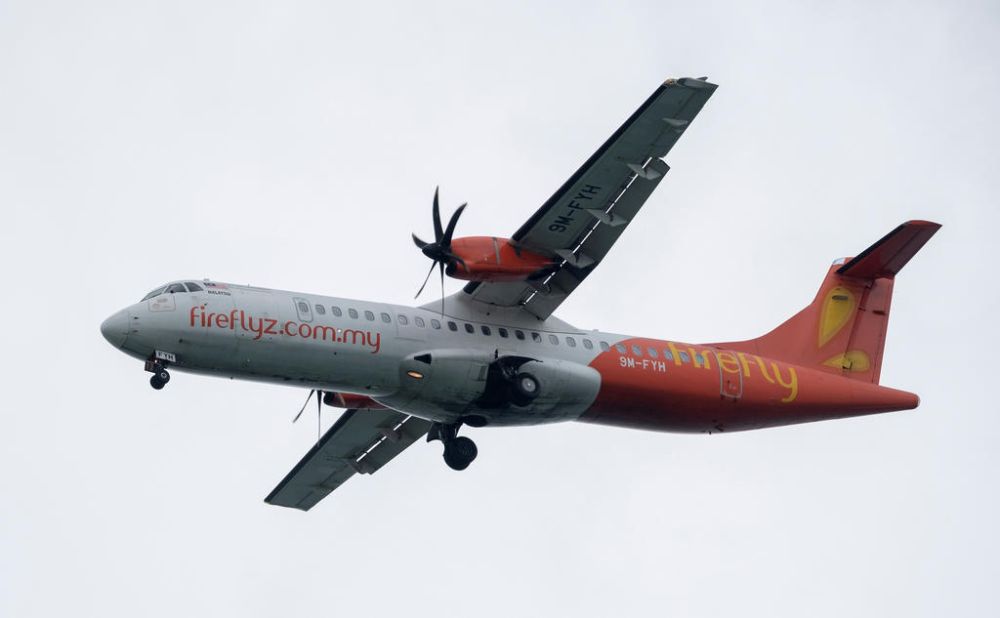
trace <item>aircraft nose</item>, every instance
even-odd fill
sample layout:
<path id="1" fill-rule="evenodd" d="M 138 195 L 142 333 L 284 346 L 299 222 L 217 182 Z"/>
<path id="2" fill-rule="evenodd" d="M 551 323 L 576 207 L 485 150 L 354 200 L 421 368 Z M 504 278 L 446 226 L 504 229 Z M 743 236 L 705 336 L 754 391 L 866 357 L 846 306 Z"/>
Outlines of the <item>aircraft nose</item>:
<path id="1" fill-rule="evenodd" d="M 129 322 L 127 310 L 121 310 L 111 316 L 104 321 L 101 326 L 101 332 L 105 339 L 112 345 L 117 348 L 121 348 L 124 344 L 127 338 Z"/>

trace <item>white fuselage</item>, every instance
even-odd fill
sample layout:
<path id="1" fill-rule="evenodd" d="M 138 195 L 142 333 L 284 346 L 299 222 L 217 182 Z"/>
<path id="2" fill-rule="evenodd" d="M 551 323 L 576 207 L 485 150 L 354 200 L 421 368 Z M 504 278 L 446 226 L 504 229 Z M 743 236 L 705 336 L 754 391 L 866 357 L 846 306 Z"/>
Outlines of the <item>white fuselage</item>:
<path id="1" fill-rule="evenodd" d="M 488 365 L 498 356 L 515 355 L 534 359 L 531 364 L 546 388 L 528 409 L 476 410 L 493 425 L 530 424 L 577 419 L 594 401 L 600 386 L 600 374 L 587 366 L 599 352 L 623 338 L 594 331 L 581 332 L 553 318 L 545 322 L 499 313 L 493 321 L 463 319 L 461 303 L 449 298 L 444 314 L 434 310 L 220 283 L 199 282 L 200 292 L 163 293 L 133 305 L 112 317 L 101 327 L 109 341 L 137 359 L 152 359 L 158 351 L 171 357 L 170 366 L 183 371 L 368 396 L 383 405 L 432 420 L 452 422 L 471 413 L 470 403 L 482 390 Z M 414 359 L 433 354 L 433 364 Z"/>

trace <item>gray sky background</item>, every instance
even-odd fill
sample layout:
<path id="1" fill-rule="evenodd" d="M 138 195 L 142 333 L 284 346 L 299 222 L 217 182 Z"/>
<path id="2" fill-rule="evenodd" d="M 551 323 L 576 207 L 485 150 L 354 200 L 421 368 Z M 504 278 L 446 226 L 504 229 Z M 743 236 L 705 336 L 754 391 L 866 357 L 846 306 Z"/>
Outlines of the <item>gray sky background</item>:
<path id="1" fill-rule="evenodd" d="M 117 4 L 0 1 L 0 263 L 3 273 L 0 435 L 0 616 L 357 615 L 608 616 L 629 613 L 692 616 L 981 616 L 997 612 L 998 534 L 997 285 L 1000 10 L 991 2 L 559 3 L 532 3 L 128 2 Z M 856 253 L 907 218 L 935 219 L 945 226 L 898 278 L 882 383 L 920 393 L 923 404 L 914 412 L 712 437 L 647 433 L 578 424 L 475 432 L 480 458 L 461 475 L 445 468 L 438 445 L 418 444 L 373 477 L 355 478 L 308 514 L 267 506 L 261 500 L 316 439 L 314 423 L 289 424 L 305 391 L 177 374 L 165 391 L 153 392 L 139 364 L 108 346 L 97 329 L 104 318 L 167 279 L 198 277 L 408 304 L 427 267 L 407 236 L 430 233 L 430 197 L 439 183 L 447 210 L 469 201 L 459 234 L 511 234 L 667 76 L 708 76 L 721 87 L 668 158 L 672 170 L 625 238 L 558 314 L 577 326 L 692 341 L 732 340 L 760 335 L 810 301 L 831 259 Z"/>

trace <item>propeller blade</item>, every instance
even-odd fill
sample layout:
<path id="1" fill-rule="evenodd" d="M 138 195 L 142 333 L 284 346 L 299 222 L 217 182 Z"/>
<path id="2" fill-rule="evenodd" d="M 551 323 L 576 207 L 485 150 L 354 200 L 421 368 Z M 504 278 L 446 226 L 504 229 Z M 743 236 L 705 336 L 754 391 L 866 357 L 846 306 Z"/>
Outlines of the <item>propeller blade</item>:
<path id="1" fill-rule="evenodd" d="M 310 390 L 309 394 L 308 394 L 307 398 L 302 407 L 293 419 L 292 424 L 296 423 L 299 419 L 303 413 L 309 402 L 315 390 Z"/>
<path id="2" fill-rule="evenodd" d="M 415 244 L 419 249 L 423 249 L 430 244 L 422 240 L 414 234 L 411 234 L 413 240 Z"/>
<path id="3" fill-rule="evenodd" d="M 445 266 L 443 262 L 437 262 L 440 268 L 441 292 L 441 314 L 443 318 L 444 305 L 445 303 L 444 280 L 444 276 Z"/>
<path id="4" fill-rule="evenodd" d="M 442 248 L 443 249 L 447 250 L 450 246 L 453 234 L 459 218 L 467 205 L 467 203 L 461 205 L 453 214 L 449 222 L 443 238 L 439 242 Z"/>
<path id="5" fill-rule="evenodd" d="M 459 263 L 463 268 L 468 273 L 468 268 L 466 264 L 462 258 L 454 253 L 448 252 L 445 256 L 450 260 Z"/>
<path id="6" fill-rule="evenodd" d="M 435 242 L 440 244 L 443 234 L 440 214 L 439 201 L 439 187 L 436 187 L 433 202 L 433 220 L 435 235 Z"/>
<path id="7" fill-rule="evenodd" d="M 432 262 L 432 264 L 425 279 L 425 280 L 420 288 L 414 298 L 416 299 L 424 289 L 434 269 L 434 267 L 437 262 Z"/>

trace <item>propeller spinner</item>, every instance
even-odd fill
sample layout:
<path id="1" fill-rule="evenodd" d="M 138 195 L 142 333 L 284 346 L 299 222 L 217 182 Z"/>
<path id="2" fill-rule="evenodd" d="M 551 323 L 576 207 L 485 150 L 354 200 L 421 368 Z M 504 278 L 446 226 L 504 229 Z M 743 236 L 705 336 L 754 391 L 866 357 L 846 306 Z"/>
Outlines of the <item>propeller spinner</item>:
<path id="1" fill-rule="evenodd" d="M 465 268 L 465 263 L 463 259 L 451 251 L 452 237 L 458 220 L 467 204 L 463 204 L 454 212 L 445 229 L 442 226 L 439 203 L 439 189 L 436 188 L 434 196 L 432 209 L 435 238 L 434 242 L 427 243 L 414 234 L 412 236 L 414 243 L 422 252 L 426 256 L 432 260 L 432 265 L 423 283 L 415 296 L 418 297 L 425 287 L 435 267 L 439 267 L 442 293 L 442 312 L 444 300 L 444 276 L 446 267 L 456 264 L 460 264 Z"/>

